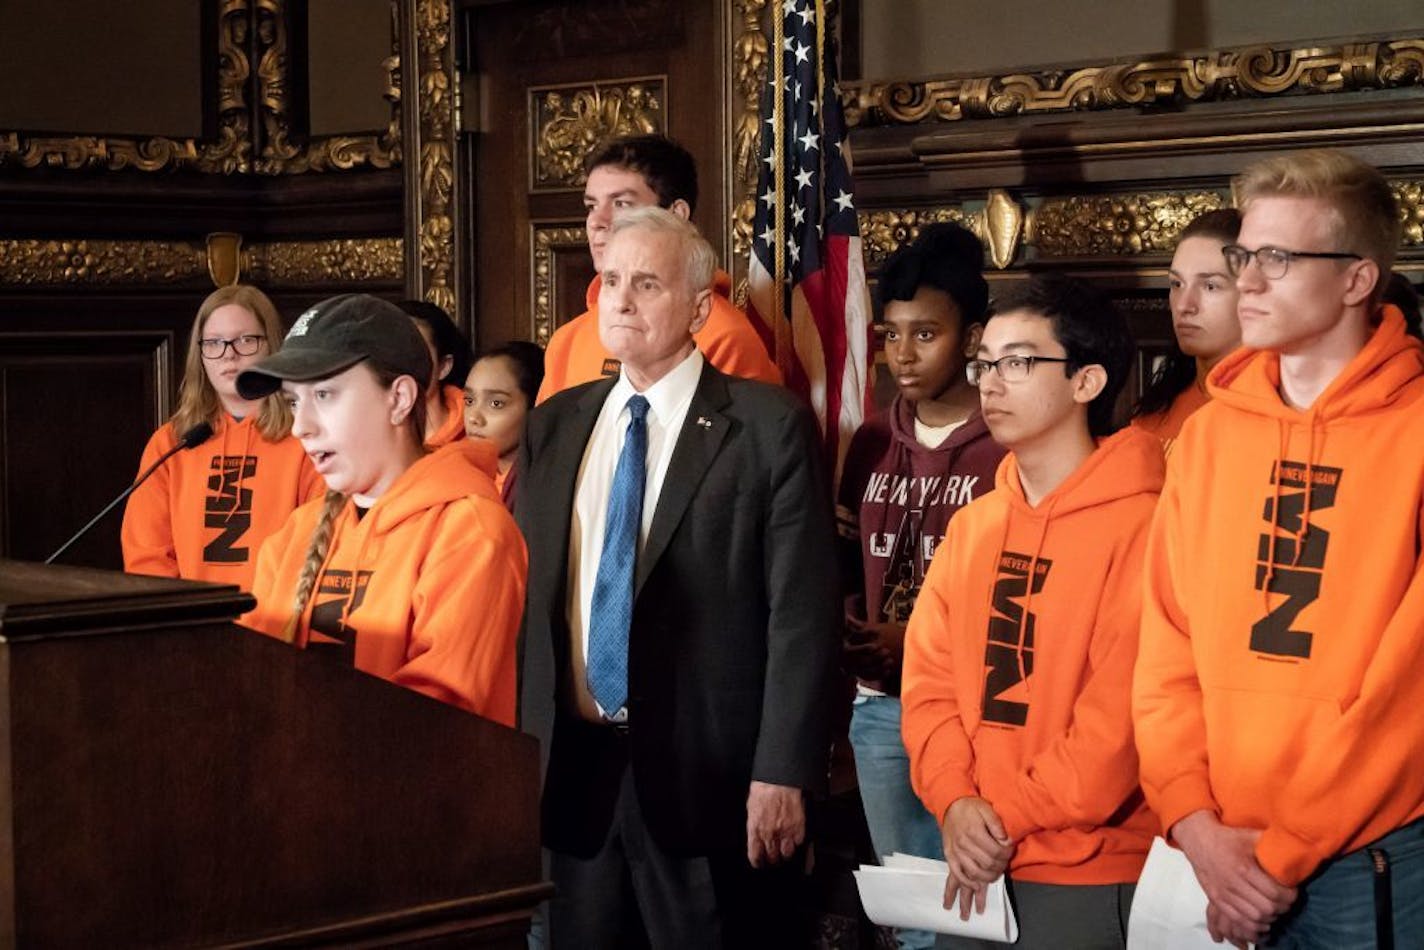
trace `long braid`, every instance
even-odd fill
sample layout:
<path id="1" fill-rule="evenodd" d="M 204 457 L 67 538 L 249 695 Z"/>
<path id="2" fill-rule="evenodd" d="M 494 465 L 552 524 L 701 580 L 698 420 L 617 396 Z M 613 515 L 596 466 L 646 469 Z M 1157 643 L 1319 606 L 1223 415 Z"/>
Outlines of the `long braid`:
<path id="1" fill-rule="evenodd" d="M 293 612 L 282 632 L 282 639 L 289 643 L 295 642 L 298 627 L 314 589 L 318 573 L 326 557 L 332 537 L 332 528 L 337 516 L 345 505 L 346 495 L 328 489 L 320 516 L 312 532 L 303 566 L 299 575 L 293 602 Z"/>

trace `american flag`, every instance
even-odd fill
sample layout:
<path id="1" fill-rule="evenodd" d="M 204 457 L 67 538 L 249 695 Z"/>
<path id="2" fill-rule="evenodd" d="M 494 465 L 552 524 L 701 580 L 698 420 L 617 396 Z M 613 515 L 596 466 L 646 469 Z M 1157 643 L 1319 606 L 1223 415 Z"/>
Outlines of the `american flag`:
<path id="1" fill-rule="evenodd" d="M 839 99 L 832 35 L 823 0 L 779 0 L 780 10 L 772 12 L 774 52 L 768 59 L 767 82 L 762 99 L 761 162 L 752 248 L 748 268 L 748 311 L 765 338 L 774 342 L 774 353 L 788 386 L 805 396 L 817 414 L 831 461 L 838 465 L 851 436 L 863 419 L 870 392 L 870 308 L 851 181 L 845 123 Z"/>

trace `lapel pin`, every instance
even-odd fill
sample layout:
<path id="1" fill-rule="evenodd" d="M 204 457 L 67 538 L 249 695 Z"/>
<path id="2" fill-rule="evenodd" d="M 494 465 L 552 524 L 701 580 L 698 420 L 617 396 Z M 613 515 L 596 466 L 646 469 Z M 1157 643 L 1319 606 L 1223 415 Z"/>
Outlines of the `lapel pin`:
<path id="1" fill-rule="evenodd" d="M 699 416 L 696 421 L 697 424 L 708 429 L 712 428 L 713 422 L 705 416 Z"/>

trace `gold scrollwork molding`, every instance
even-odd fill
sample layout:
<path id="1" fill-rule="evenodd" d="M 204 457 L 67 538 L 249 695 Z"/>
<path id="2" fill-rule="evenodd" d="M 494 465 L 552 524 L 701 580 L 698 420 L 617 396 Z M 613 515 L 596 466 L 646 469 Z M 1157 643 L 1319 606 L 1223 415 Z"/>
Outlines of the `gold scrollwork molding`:
<path id="1" fill-rule="evenodd" d="M 896 249 L 917 239 L 922 228 L 934 223 L 951 222 L 960 224 L 975 234 L 984 243 L 990 263 L 998 269 L 1006 269 L 1015 259 L 1024 229 L 1025 216 L 1022 206 L 1001 189 L 993 189 L 986 196 L 983 207 L 972 213 L 957 205 L 922 209 L 873 210 L 859 215 L 864 255 L 868 267 L 879 267 Z"/>
<path id="2" fill-rule="evenodd" d="M 242 250 L 242 271 L 260 285 L 294 286 L 340 284 L 399 284 L 404 278 L 404 240 L 397 237 L 277 242 L 253 245 Z"/>
<path id="3" fill-rule="evenodd" d="M 751 245 L 755 210 L 755 191 L 758 181 L 758 160 L 761 127 L 760 110 L 761 89 L 766 80 L 768 39 L 762 27 L 762 16 L 767 0 L 735 0 L 735 16 L 730 25 L 733 105 L 734 115 L 731 134 L 733 185 L 729 217 L 731 224 L 733 254 L 739 271 L 744 270 Z"/>
<path id="4" fill-rule="evenodd" d="M 156 137 L 141 139 L 89 136 L 28 136 L 15 132 L 0 133 L 0 168 L 12 163 L 24 168 L 135 170 L 151 172 L 182 168 L 225 174 L 250 172 L 252 146 L 247 91 L 251 70 L 247 53 L 249 26 L 249 0 L 223 0 L 217 20 L 218 80 L 218 137 L 212 142 Z"/>
<path id="5" fill-rule="evenodd" d="M 412 13 L 415 117 L 407 145 L 415 167 L 407 172 L 407 235 L 416 246 L 409 249 L 417 256 L 413 279 L 416 295 L 452 313 L 456 312 L 456 239 L 454 223 L 455 154 L 458 108 L 458 89 L 451 46 L 451 0 L 415 0 Z"/>
<path id="6" fill-rule="evenodd" d="M 1294 48 L 1250 47 L 1217 51 L 1194 57 L 1177 57 L 1068 69 L 1060 68 L 976 78 L 843 83 L 843 96 L 849 125 L 908 124 L 1050 112 L 1263 97 L 1299 93 L 1333 93 L 1424 84 L 1424 36 L 1337 45 Z"/>
<path id="7" fill-rule="evenodd" d="M 1391 186 L 1400 207 L 1402 228 L 1401 247 L 1424 247 L 1424 180 L 1392 181 Z"/>
<path id="8" fill-rule="evenodd" d="M 0 286 L 44 286 L 67 285 L 112 286 L 179 284 L 203 279 L 207 274 L 207 251 L 203 245 L 185 242 L 127 240 L 90 240 L 0 239 Z"/>
<path id="9" fill-rule="evenodd" d="M 381 63 L 388 75 L 384 97 L 391 106 L 391 118 L 388 128 L 380 135 L 344 135 L 316 138 L 300 146 L 291 140 L 289 45 L 289 14 L 287 0 L 255 0 L 257 43 L 259 53 L 257 71 L 258 101 L 263 133 L 262 147 L 255 164 L 256 172 L 275 175 L 350 169 L 363 166 L 385 169 L 401 162 L 400 125 L 400 67 L 398 49 L 398 2 L 392 3 L 392 54 Z"/>
<path id="10" fill-rule="evenodd" d="M 1023 239 L 1043 257 L 1118 256 L 1171 253 L 1181 228 L 1202 213 L 1228 206 L 1230 198 L 1222 193 L 1205 191 L 1178 193 L 1156 192 L 1149 193 L 1055 197 L 1046 199 L 1029 213 Z"/>
<path id="11" fill-rule="evenodd" d="M 582 226 L 546 225 L 534 224 L 531 229 L 531 284 L 532 314 L 531 339 L 542 346 L 547 344 L 554 330 L 555 282 L 555 254 L 560 250 L 576 251 L 587 248 L 587 234 Z"/>
<path id="12" fill-rule="evenodd" d="M 581 188 L 585 181 L 584 159 L 604 141 L 612 136 L 658 133 L 666 130 L 666 76 L 659 75 L 569 85 L 530 87 L 528 91 L 529 128 L 533 137 L 530 171 L 530 190 L 535 191 L 566 191 Z"/>

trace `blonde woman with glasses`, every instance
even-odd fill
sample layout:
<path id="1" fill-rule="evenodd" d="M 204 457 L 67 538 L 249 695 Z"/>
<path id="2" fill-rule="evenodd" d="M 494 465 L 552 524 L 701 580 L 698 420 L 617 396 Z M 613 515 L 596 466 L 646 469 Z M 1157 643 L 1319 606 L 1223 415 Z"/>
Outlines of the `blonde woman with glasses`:
<path id="1" fill-rule="evenodd" d="M 237 374 L 280 348 L 283 330 L 276 308 L 262 292 L 252 286 L 236 285 L 217 289 L 202 302 L 191 331 L 177 411 L 149 440 L 139 465 L 142 472 L 187 436 L 199 443 L 170 457 L 128 500 L 121 535 L 125 568 L 128 572 L 251 586 L 258 552 L 265 538 L 277 530 L 300 504 L 320 496 L 325 486 L 298 441 L 290 436 L 291 414 L 279 395 L 245 400 L 236 389 Z M 201 426 L 210 427 L 211 435 L 203 439 Z"/>

